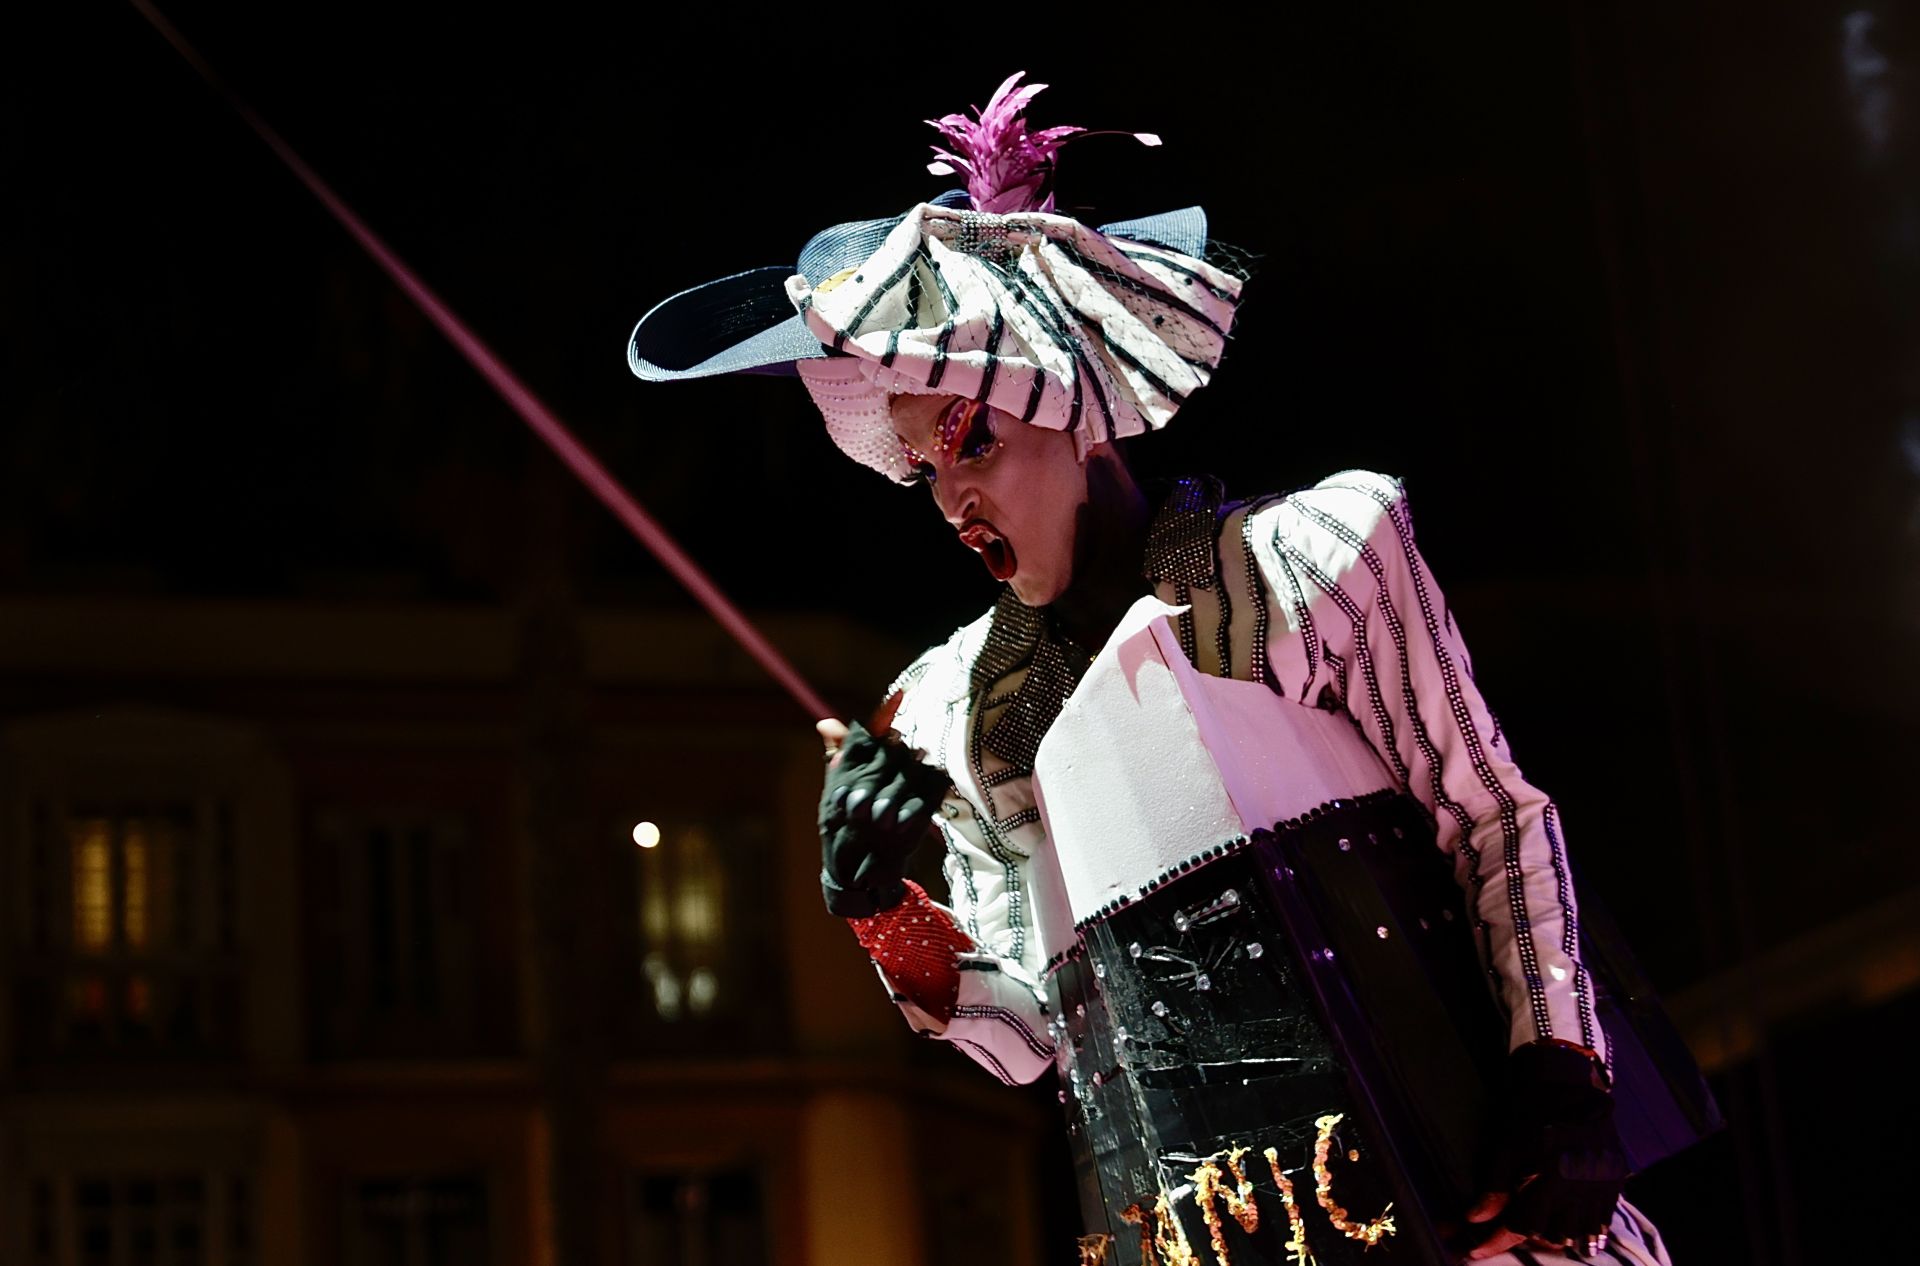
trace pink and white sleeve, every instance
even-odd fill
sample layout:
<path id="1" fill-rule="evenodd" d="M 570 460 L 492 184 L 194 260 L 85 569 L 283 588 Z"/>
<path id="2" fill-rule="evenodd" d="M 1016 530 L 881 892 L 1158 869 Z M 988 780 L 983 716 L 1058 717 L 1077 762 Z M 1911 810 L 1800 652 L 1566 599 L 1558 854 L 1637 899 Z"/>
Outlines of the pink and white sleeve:
<path id="1" fill-rule="evenodd" d="M 1442 593 L 1415 542 L 1408 506 L 1398 480 L 1366 471 L 1348 471 L 1286 498 L 1262 513 L 1270 565 L 1291 573 L 1275 592 L 1297 581 L 1313 598 L 1312 628 L 1323 684 L 1354 719 L 1401 785 L 1433 813 L 1438 845 L 1452 860 L 1511 1023 L 1511 1046 L 1553 1037 L 1606 1054 L 1605 1039 L 1594 1009 L 1593 984 L 1580 958 L 1577 909 L 1557 807 L 1547 795 L 1525 780 L 1474 680 L 1468 652 Z"/>

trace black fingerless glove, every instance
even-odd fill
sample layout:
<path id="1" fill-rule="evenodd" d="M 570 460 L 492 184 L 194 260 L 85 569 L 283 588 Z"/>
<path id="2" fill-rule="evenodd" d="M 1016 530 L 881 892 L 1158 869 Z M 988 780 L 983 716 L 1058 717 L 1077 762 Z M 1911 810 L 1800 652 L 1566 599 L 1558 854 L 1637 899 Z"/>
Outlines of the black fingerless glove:
<path id="1" fill-rule="evenodd" d="M 1613 1101 L 1596 1060 L 1583 1049 L 1543 1041 L 1520 1047 L 1510 1054 L 1505 1102 L 1496 1125 L 1491 1160 L 1491 1189 L 1514 1193 L 1499 1220 L 1508 1228 L 1550 1242 L 1579 1242 L 1607 1229 L 1629 1170 L 1613 1119 Z"/>
<path id="2" fill-rule="evenodd" d="M 927 826 L 951 782 L 944 771 L 919 762 L 905 746 L 873 735 L 854 722 L 841 745 L 839 759 L 828 771 L 820 805 L 819 822 L 822 844 L 822 888 L 828 910 L 841 917 L 864 918 L 898 904 L 905 895 L 903 876 L 906 860 L 924 837 Z"/>

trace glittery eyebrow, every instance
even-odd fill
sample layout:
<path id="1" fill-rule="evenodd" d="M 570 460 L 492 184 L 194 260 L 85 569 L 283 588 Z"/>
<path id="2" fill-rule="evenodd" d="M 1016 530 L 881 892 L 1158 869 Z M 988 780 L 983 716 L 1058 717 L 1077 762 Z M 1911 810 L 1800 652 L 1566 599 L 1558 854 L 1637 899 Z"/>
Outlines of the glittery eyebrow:
<path id="1" fill-rule="evenodd" d="M 944 410 L 936 427 L 936 451 L 946 454 L 951 451 L 970 423 L 985 406 L 980 400 L 958 399 Z"/>

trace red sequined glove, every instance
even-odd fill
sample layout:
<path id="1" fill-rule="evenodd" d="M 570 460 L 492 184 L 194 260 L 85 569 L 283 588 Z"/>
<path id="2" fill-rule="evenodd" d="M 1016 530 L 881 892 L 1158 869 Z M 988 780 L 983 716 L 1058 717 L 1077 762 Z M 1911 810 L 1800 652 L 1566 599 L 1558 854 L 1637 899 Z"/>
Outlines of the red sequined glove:
<path id="1" fill-rule="evenodd" d="M 859 942 L 897 990 L 901 998 L 943 1024 L 951 1020 L 961 980 L 955 956 L 976 951 L 976 945 L 946 912 L 937 907 L 917 883 L 904 881 L 905 897 L 897 904 L 868 917 L 847 919 Z"/>

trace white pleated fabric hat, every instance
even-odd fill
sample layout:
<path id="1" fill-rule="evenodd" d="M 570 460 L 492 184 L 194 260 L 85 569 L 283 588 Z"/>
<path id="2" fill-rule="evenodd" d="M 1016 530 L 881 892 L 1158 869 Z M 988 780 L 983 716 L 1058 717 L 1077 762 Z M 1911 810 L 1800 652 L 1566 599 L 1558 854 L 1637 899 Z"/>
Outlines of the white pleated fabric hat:
<path id="1" fill-rule="evenodd" d="M 643 316 L 628 340 L 628 364 L 642 380 L 669 381 L 737 373 L 798 373 L 819 408 L 835 443 L 852 458 L 900 482 L 909 482 L 909 465 L 891 426 L 889 401 L 900 394 L 941 394 L 979 399 L 1025 423 L 1071 433 L 1081 455 L 1097 444 L 1159 428 L 1212 376 L 1232 326 L 1242 281 L 1200 259 L 1207 250 L 1206 215 L 1196 207 L 1094 228 L 1055 212 L 1052 188 L 1057 153 L 1067 142 L 1093 134 L 1075 126 L 1029 130 L 1023 112 L 1045 85 L 1023 85 L 1018 71 L 1002 83 L 985 108 L 928 121 L 948 140 L 928 170 L 966 177 L 966 190 L 952 190 L 898 217 L 839 224 L 813 235 L 794 269 L 752 269 L 674 295 Z M 1159 146 L 1157 135 L 1132 133 L 1143 144 Z"/>
<path id="2" fill-rule="evenodd" d="M 905 215 L 871 257 L 814 285 L 803 274 L 789 277 L 786 293 L 830 356 L 796 366 L 838 446 L 850 456 L 898 481 L 907 482 L 909 469 L 888 417 L 887 399 L 896 394 L 943 394 L 979 399 L 1025 423 L 1073 433 L 1077 450 L 1163 426 L 1192 393 L 1207 384 L 1223 353 L 1241 286 L 1238 278 L 1172 249 L 1104 234 L 1065 216 L 1036 212 L 992 216 L 924 203 Z"/>

